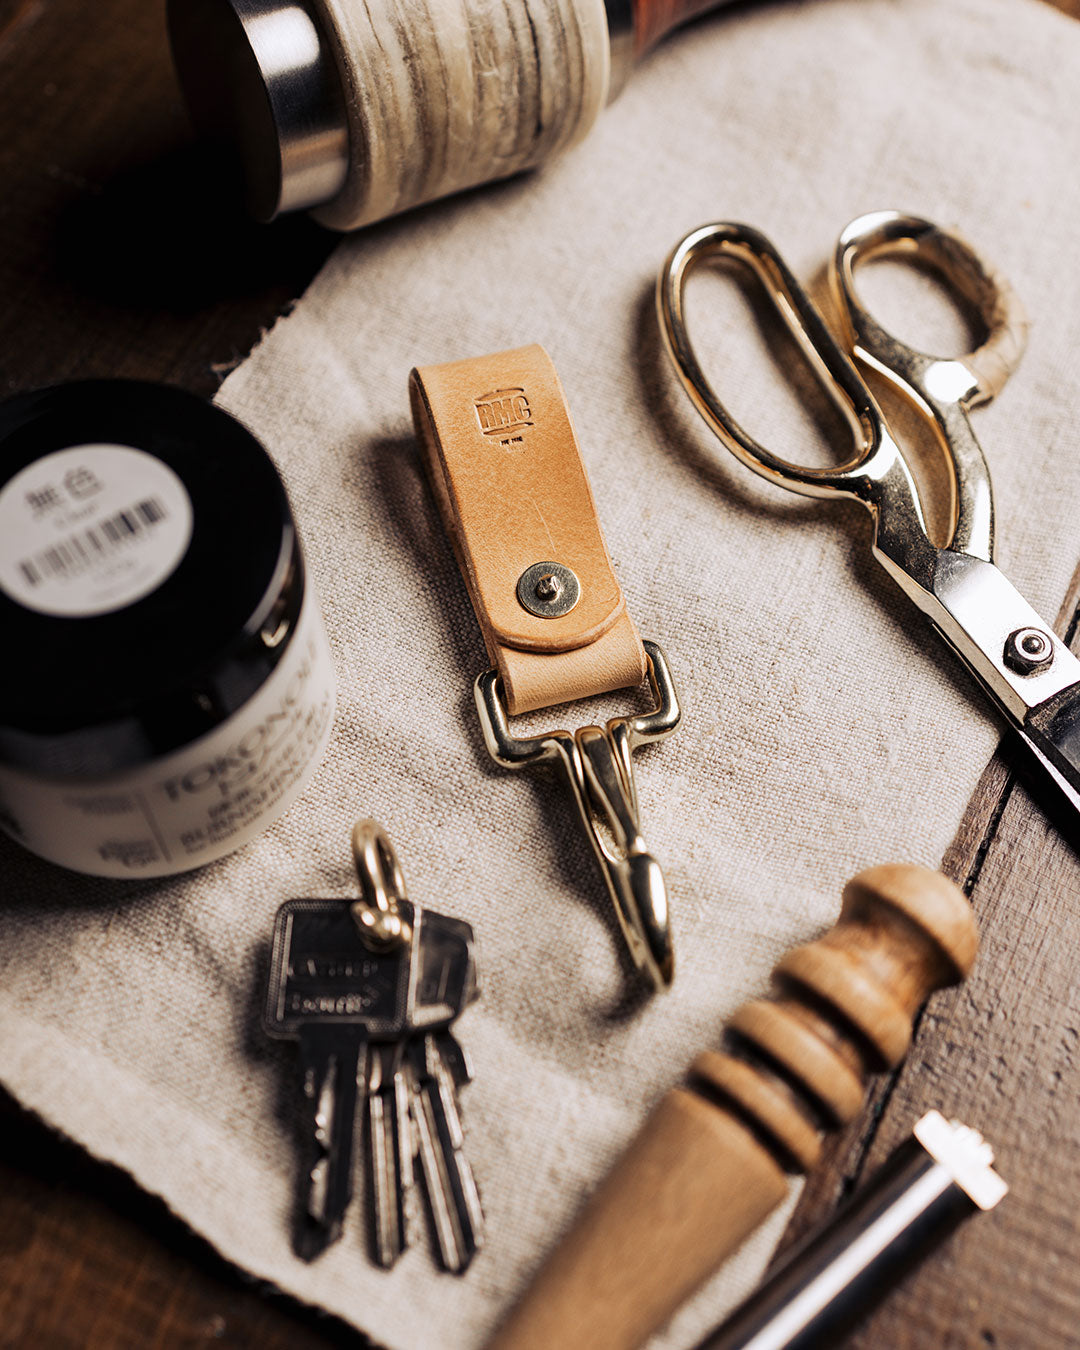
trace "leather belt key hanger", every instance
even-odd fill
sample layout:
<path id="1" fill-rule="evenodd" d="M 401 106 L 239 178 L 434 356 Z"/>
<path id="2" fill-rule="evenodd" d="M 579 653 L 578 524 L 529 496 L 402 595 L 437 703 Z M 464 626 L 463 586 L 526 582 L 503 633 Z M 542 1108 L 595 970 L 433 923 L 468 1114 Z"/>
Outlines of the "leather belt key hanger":
<path id="1" fill-rule="evenodd" d="M 677 695 L 663 652 L 655 643 L 642 641 L 629 615 L 604 542 L 561 385 L 547 352 L 536 346 L 411 371 L 412 412 L 443 519 L 449 532 L 494 667 L 476 678 L 474 692 L 487 748 L 497 763 L 512 770 L 551 761 L 567 783 L 606 882 L 623 933 L 636 965 L 661 989 L 670 984 L 674 967 L 665 879 L 642 838 L 631 758 L 637 746 L 669 736 L 681 719 Z M 509 727 L 512 716 L 641 684 L 647 678 L 655 705 L 649 713 L 612 718 L 607 724 L 520 738 Z"/>

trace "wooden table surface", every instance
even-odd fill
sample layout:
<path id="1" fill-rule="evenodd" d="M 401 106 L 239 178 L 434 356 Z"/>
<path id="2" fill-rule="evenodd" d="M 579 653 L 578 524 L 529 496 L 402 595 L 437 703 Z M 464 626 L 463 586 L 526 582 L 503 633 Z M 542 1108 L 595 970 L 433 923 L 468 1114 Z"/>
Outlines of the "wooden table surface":
<path id="1" fill-rule="evenodd" d="M 167 52 L 161 5 L 129 0 L 0 0 L 0 354 L 0 389 L 12 392 L 69 378 L 123 376 L 169 381 L 209 396 L 278 314 L 303 292 L 336 240 L 304 219 L 288 219 L 265 228 L 246 225 L 193 149 Z M 1080 940 L 1080 855 L 1064 841 L 1070 826 L 1034 805 L 1006 747 L 988 768 L 944 868 L 967 888 L 980 920 L 984 950 L 966 988 L 931 1003 L 908 1061 L 832 1151 L 829 1163 L 805 1189 L 787 1239 L 827 1213 L 909 1130 L 916 1117 L 943 1098 L 992 1140 L 1012 1193 L 994 1213 L 974 1220 L 912 1278 L 854 1338 L 857 1347 L 1002 1347 L 1041 1350 L 1080 1344 L 1080 987 L 1072 944 Z M 120 1172 L 90 1160 L 0 1095 L 0 1345 L 54 1347 L 256 1345 L 267 1350 L 366 1344 L 358 1334 L 251 1281 L 224 1262 Z M 1079 580 L 1060 615 L 1061 631 L 1078 629 Z M 1058 7 L 1080 19 L 1080 0 L 1057 0 Z"/>

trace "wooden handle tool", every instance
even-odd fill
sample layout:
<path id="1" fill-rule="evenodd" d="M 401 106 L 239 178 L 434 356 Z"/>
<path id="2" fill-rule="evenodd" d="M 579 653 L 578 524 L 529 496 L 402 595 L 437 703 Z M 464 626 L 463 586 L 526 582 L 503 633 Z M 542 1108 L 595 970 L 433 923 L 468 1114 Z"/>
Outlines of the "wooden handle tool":
<path id="1" fill-rule="evenodd" d="M 674 28 L 729 0 L 473 0 L 432 4 L 424 0 L 167 0 L 170 39 L 176 68 L 196 123 L 211 140 L 229 150 L 251 213 L 266 221 L 280 212 L 315 207 L 320 223 L 341 230 L 356 228 L 435 199 L 535 167 L 585 136 L 643 55 Z"/>
<path id="2" fill-rule="evenodd" d="M 958 887 L 939 873 L 915 866 L 887 865 L 865 871 L 846 884 L 840 920 L 822 939 L 789 952 L 775 968 L 773 996 L 744 1005 L 729 1020 L 725 1050 L 702 1052 L 690 1067 L 687 1083 L 665 1095 L 619 1162 L 589 1199 L 575 1224 L 490 1343 L 489 1350 L 536 1350 L 580 1346 L 595 1350 L 627 1350 L 644 1342 L 787 1196 L 787 1173 L 805 1173 L 820 1161 L 824 1134 L 845 1125 L 862 1109 L 867 1076 L 898 1065 L 909 1045 L 913 1018 L 931 992 L 963 980 L 974 960 L 978 937 L 970 907 Z"/>

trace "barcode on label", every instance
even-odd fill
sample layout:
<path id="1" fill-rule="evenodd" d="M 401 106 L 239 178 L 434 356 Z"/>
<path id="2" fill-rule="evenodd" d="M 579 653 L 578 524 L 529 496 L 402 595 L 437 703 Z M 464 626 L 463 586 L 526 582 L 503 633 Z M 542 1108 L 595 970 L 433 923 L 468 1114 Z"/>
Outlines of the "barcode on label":
<path id="1" fill-rule="evenodd" d="M 115 513 L 111 516 L 48 547 L 32 557 L 21 560 L 17 566 L 29 584 L 35 586 L 50 577 L 74 576 L 105 560 L 166 517 L 167 513 L 159 497 L 151 497 Z"/>

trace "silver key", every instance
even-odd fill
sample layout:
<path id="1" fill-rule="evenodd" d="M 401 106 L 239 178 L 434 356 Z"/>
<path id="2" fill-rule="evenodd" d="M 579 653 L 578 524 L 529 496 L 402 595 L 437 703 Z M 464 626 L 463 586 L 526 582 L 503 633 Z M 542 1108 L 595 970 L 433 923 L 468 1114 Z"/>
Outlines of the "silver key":
<path id="1" fill-rule="evenodd" d="M 477 1187 L 463 1148 L 463 1133 L 457 1103 L 457 1089 L 472 1078 L 469 1065 L 448 1027 L 477 995 L 472 929 L 467 924 L 426 912 L 419 920 L 421 938 L 416 996 L 411 1022 L 417 1033 L 407 1047 L 411 1110 L 415 1143 L 440 1258 L 445 1268 L 456 1273 L 466 1269 L 482 1242 L 484 1220 Z"/>
<path id="2" fill-rule="evenodd" d="M 296 900 L 283 905 L 277 915 L 265 1025 L 271 1036 L 299 1039 L 303 1087 L 307 1113 L 305 1156 L 295 1246 L 298 1254 L 310 1260 L 340 1236 L 351 1195 L 359 1108 L 365 1099 L 372 1041 L 399 1040 L 408 1026 L 413 980 L 411 945 L 406 942 L 386 951 L 372 951 L 362 940 L 348 903 L 337 900 Z M 402 900 L 405 920 L 412 921 L 412 907 Z"/>
<path id="3" fill-rule="evenodd" d="M 476 1248 L 483 1219 L 472 1173 L 460 1152 L 463 1140 L 455 1093 L 455 1072 L 443 1064 L 436 1042 L 477 992 L 472 928 L 464 922 L 417 908 L 413 913 L 413 982 L 406 1044 L 370 1045 L 367 1077 L 368 1173 L 372 1204 L 372 1249 L 375 1260 L 382 1266 L 393 1265 L 409 1241 L 406 1197 L 414 1183 L 414 1151 L 418 1156 L 440 1254 L 448 1270 L 464 1270 Z M 459 1047 L 452 1057 L 455 1065 L 463 1061 Z"/>
<path id="4" fill-rule="evenodd" d="M 466 1269 L 483 1241 L 483 1213 L 471 1168 L 464 1153 L 462 1131 L 456 1104 L 454 1084 L 441 1056 L 436 1037 L 427 1034 L 412 1041 L 409 1052 L 412 1081 L 411 1106 L 419 1158 L 441 1262 L 448 1271 L 459 1273 Z"/>
<path id="5" fill-rule="evenodd" d="M 309 1108 L 307 1156 L 302 1187 L 302 1212 L 295 1239 L 298 1253 L 309 1260 L 341 1235 L 344 1214 L 352 1194 L 352 1173 L 358 1088 L 365 1048 L 362 1035 L 345 1037 L 316 1028 L 301 1031 L 300 1048 L 304 1096 Z"/>
<path id="6" fill-rule="evenodd" d="M 415 1030 L 436 1030 L 446 1028 L 479 996 L 472 925 L 454 918 L 425 910 L 417 914 L 416 921 L 419 938 L 415 991 L 409 1025 Z"/>
<path id="7" fill-rule="evenodd" d="M 368 1177 L 371 1199 L 373 1255 L 379 1265 L 388 1268 L 396 1262 L 406 1244 L 405 1196 L 413 1183 L 411 1132 L 408 1111 L 408 1090 L 403 1069 L 403 1047 L 399 1042 L 369 1046 L 367 1083 Z"/>

